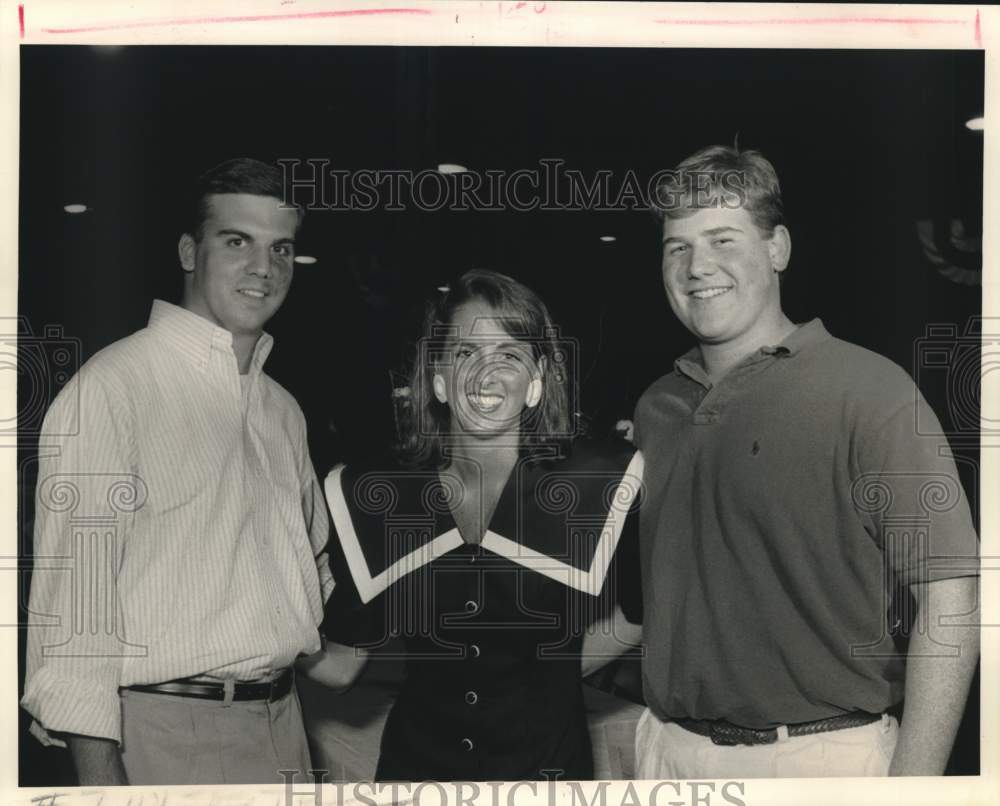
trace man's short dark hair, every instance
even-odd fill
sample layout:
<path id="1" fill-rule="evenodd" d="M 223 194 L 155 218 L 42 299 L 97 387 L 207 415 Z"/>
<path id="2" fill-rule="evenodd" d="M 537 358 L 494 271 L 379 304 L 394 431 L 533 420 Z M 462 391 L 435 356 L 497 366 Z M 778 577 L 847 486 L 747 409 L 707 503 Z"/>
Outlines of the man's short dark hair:
<path id="1" fill-rule="evenodd" d="M 188 213 L 184 231 L 198 241 L 202 239 L 204 223 L 209 216 L 208 197 L 217 194 L 246 194 L 272 197 L 282 201 L 292 198 L 285 193 L 286 188 L 284 172 L 275 166 L 252 158 L 237 158 L 220 163 L 202 174 L 196 181 L 188 208 Z M 299 226 L 306 212 L 300 207 L 296 207 Z"/>

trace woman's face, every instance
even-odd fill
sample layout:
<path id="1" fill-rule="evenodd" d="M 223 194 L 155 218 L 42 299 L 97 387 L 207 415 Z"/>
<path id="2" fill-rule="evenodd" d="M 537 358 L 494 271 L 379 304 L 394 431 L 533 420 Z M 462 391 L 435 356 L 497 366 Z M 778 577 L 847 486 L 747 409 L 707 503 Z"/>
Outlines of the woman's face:
<path id="1" fill-rule="evenodd" d="M 471 300 L 457 308 L 451 322 L 453 333 L 449 336 L 445 360 L 435 367 L 434 391 L 438 400 L 449 405 L 452 415 L 452 431 L 484 438 L 518 432 L 523 408 L 537 405 L 541 397 L 541 374 L 530 344 L 510 335 L 504 317 L 483 301 Z"/>

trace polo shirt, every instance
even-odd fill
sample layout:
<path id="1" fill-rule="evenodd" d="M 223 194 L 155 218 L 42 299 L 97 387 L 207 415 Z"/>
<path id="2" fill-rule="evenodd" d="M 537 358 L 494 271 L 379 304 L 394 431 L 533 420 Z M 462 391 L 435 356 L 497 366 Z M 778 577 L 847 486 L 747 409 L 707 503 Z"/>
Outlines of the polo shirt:
<path id="1" fill-rule="evenodd" d="M 857 710 L 880 713 L 903 698 L 903 664 L 886 626 L 892 586 L 978 573 L 978 543 L 967 502 L 944 438 L 919 435 L 916 424 L 938 422 L 907 373 L 884 357 L 830 336 L 818 319 L 798 328 L 781 344 L 757 350 L 713 384 L 703 369 L 698 348 L 676 361 L 674 371 L 654 383 L 639 400 L 635 416 L 636 443 L 644 456 L 646 497 L 639 522 L 644 618 L 644 694 L 656 716 L 722 719 L 756 729 L 805 722 Z"/>

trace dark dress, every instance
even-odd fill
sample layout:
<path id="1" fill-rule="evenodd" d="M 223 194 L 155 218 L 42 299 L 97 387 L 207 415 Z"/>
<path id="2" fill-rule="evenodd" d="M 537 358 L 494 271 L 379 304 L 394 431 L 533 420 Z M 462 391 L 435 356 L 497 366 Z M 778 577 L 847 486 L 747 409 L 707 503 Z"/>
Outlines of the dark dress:
<path id="1" fill-rule="evenodd" d="M 593 761 L 579 677 L 583 632 L 597 617 L 614 609 L 624 563 L 612 562 L 627 530 L 631 547 L 634 517 L 627 517 L 636 500 L 642 462 L 626 444 L 596 447 L 577 443 L 571 457 L 552 461 L 525 460 L 512 472 L 481 545 L 463 543 L 447 500 L 459 490 L 447 473 L 408 470 L 366 471 L 338 468 L 327 477 L 326 492 L 335 528 L 330 553 L 336 583 L 321 630 L 330 641 L 375 649 L 400 635 L 405 643 L 407 678 L 385 724 L 376 776 L 378 780 L 483 780 L 592 779 Z"/>

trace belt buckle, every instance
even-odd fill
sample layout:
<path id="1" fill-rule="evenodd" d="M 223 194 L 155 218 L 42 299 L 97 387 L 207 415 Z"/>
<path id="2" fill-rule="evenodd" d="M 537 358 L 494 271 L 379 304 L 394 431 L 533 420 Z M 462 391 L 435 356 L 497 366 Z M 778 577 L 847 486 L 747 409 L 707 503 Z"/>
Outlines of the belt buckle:
<path id="1" fill-rule="evenodd" d="M 778 734 L 776 729 L 760 729 L 749 731 L 750 739 L 750 743 L 754 745 L 766 745 L 778 743 Z"/>
<path id="2" fill-rule="evenodd" d="M 735 726 L 712 723 L 709 729 L 710 737 L 713 743 L 720 746 L 732 746 L 745 745 L 750 746 L 772 744 L 777 741 L 777 732 L 774 730 L 743 728 Z"/>
<path id="3" fill-rule="evenodd" d="M 279 675 L 272 680 L 268 682 L 268 689 L 267 700 L 272 703 L 277 697 L 277 693 L 285 678 L 286 671 L 282 671 Z"/>
<path id="4" fill-rule="evenodd" d="M 741 743 L 737 740 L 733 739 L 721 724 L 712 723 L 709 727 L 709 733 L 711 741 L 716 745 L 723 746 L 736 746 Z"/>

